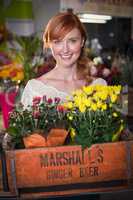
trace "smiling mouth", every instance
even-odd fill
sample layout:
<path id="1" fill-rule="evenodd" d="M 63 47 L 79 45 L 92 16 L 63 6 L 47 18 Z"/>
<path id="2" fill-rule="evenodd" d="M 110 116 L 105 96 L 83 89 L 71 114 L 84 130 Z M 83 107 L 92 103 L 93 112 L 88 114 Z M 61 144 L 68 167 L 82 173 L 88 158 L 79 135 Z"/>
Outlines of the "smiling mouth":
<path id="1" fill-rule="evenodd" d="M 73 56 L 71 55 L 61 55 L 61 58 L 64 59 L 69 59 Z"/>

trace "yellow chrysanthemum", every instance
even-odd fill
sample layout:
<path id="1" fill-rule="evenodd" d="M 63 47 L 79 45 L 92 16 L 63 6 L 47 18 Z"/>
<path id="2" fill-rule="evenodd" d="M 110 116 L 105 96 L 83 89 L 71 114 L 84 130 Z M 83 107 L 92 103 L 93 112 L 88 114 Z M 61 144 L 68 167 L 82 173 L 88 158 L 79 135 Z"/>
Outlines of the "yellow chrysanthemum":
<path id="1" fill-rule="evenodd" d="M 118 117 L 118 115 L 115 111 L 112 115 L 114 116 L 112 117 Z"/>
<path id="2" fill-rule="evenodd" d="M 107 108 L 107 104 L 105 103 L 103 103 L 101 107 L 102 110 L 106 110 Z"/>
<path id="3" fill-rule="evenodd" d="M 112 103 L 115 103 L 117 99 L 117 95 L 116 94 L 112 94 L 110 97 Z"/>
<path id="4" fill-rule="evenodd" d="M 76 129 L 72 128 L 70 130 L 70 135 L 72 139 L 73 140 L 76 134 L 75 130 Z"/>
<path id="5" fill-rule="evenodd" d="M 91 95 L 93 92 L 93 86 L 89 86 L 85 87 L 84 85 L 83 90 L 87 95 Z"/>
<path id="6" fill-rule="evenodd" d="M 72 109 L 73 107 L 73 103 L 71 102 L 69 102 L 65 104 L 68 109 Z"/>
<path id="7" fill-rule="evenodd" d="M 90 107 L 93 111 L 96 111 L 97 109 L 97 104 L 96 103 L 92 103 Z"/>
<path id="8" fill-rule="evenodd" d="M 83 113 L 86 111 L 86 106 L 84 104 L 80 104 L 79 107 L 80 112 Z"/>
<path id="9" fill-rule="evenodd" d="M 98 109 L 102 108 L 102 101 L 97 101 L 97 107 Z"/>
<path id="10" fill-rule="evenodd" d="M 101 92 L 97 93 L 99 94 L 99 98 L 102 100 L 106 100 L 108 96 L 108 92 L 106 91 Z"/>
<path id="11" fill-rule="evenodd" d="M 84 103 L 86 107 L 90 107 L 91 105 L 91 101 L 92 103 L 91 98 L 88 98 L 87 100 L 87 97 L 84 101 Z"/>
<path id="12" fill-rule="evenodd" d="M 68 118 L 71 122 L 73 120 L 73 116 L 71 115 L 69 115 Z"/>

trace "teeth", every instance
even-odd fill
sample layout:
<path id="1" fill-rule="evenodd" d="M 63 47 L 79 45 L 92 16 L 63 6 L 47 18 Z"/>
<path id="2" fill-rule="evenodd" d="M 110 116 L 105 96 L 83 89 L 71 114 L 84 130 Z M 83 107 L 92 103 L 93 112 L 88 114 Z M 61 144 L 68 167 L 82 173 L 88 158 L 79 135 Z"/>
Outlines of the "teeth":
<path id="1" fill-rule="evenodd" d="M 60 56 L 63 58 L 70 58 L 70 55 L 65 55 L 67 56 Z"/>

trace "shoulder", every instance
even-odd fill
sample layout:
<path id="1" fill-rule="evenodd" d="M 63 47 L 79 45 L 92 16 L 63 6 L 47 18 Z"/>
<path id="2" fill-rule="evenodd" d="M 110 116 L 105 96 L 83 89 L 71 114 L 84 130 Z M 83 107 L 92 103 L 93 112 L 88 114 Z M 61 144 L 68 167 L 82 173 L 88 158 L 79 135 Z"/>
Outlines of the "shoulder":
<path id="1" fill-rule="evenodd" d="M 26 107 L 29 105 L 33 104 L 32 103 L 33 98 L 37 96 L 42 96 L 45 90 L 45 85 L 40 81 L 36 79 L 32 79 L 28 81 L 22 93 L 21 100 L 22 104 Z"/>
<path id="2" fill-rule="evenodd" d="M 32 79 L 28 81 L 25 87 L 26 88 L 33 88 L 34 90 L 39 87 L 43 86 L 44 84 L 41 80 L 37 79 Z"/>
<path id="3" fill-rule="evenodd" d="M 22 95 L 22 98 L 25 98 L 27 95 L 32 97 L 33 96 L 37 96 L 41 94 L 42 94 L 42 89 L 44 86 L 44 84 L 40 81 L 36 79 L 32 79 L 30 80 L 29 80 L 24 88 Z"/>
<path id="4" fill-rule="evenodd" d="M 28 81 L 26 85 L 35 85 L 40 83 L 41 81 L 38 79 L 32 79 Z"/>
<path id="5" fill-rule="evenodd" d="M 107 85 L 107 84 L 106 80 L 105 80 L 101 78 L 97 78 L 93 80 L 91 84 L 94 85 Z"/>

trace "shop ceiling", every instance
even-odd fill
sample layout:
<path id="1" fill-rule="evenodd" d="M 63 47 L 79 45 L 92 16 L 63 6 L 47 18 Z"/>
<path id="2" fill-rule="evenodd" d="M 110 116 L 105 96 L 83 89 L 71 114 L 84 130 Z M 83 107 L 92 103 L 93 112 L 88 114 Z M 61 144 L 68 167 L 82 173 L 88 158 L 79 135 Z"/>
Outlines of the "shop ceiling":
<path id="1" fill-rule="evenodd" d="M 75 1 L 67 0 L 60 0 L 61 10 L 62 11 L 68 9 L 74 9 L 72 10 L 76 13 L 85 13 L 105 15 L 110 15 L 114 17 L 133 17 L 133 0 L 73 0 Z"/>

